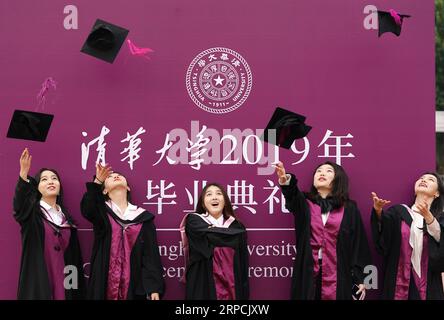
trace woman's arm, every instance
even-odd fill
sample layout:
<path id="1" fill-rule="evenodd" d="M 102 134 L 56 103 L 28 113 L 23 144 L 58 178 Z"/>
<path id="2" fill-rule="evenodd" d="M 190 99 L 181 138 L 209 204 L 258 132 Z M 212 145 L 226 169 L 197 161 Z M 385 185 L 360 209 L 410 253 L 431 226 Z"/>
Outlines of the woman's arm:
<path id="1" fill-rule="evenodd" d="M 17 222 L 21 223 L 28 219 L 31 214 L 32 214 L 34 205 L 38 195 L 37 184 L 33 178 L 29 177 L 29 172 L 31 167 L 31 163 L 32 157 L 29 152 L 27 148 L 25 148 L 20 157 L 20 170 L 19 179 L 16 185 L 14 197 L 13 202 L 13 216 Z"/>
<path id="2" fill-rule="evenodd" d="M 279 183 L 286 202 L 286 207 L 290 212 L 295 213 L 300 213 L 305 212 L 306 208 L 306 200 L 304 195 L 299 189 L 297 185 L 297 181 L 296 177 L 292 174 L 287 174 L 287 173 L 282 162 L 279 162 L 275 167 L 276 175 L 277 173 Z"/>
<path id="3" fill-rule="evenodd" d="M 371 215 L 371 225 L 373 240 L 375 246 L 378 253 L 385 256 L 389 253 L 391 247 L 394 223 L 395 210 L 393 206 L 386 211 L 382 210 L 384 206 L 391 202 L 378 197 L 376 193 L 372 192 L 372 196 L 373 204 Z"/>
<path id="4" fill-rule="evenodd" d="M 86 183 L 86 188 L 87 190 L 83 197 L 81 201 L 81 212 L 82 216 L 89 221 L 95 226 L 99 226 L 103 225 L 104 221 L 103 215 L 99 213 L 106 211 L 105 199 L 102 190 L 102 185 L 111 172 L 111 167 L 107 166 L 109 165 L 101 166 L 100 164 L 96 164 L 96 174 L 93 182 Z"/>

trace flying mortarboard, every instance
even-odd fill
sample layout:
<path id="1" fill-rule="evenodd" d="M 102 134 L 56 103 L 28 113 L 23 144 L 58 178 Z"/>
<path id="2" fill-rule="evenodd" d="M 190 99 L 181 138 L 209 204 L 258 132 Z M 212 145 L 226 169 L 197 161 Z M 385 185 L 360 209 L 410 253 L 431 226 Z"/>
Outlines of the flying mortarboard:
<path id="1" fill-rule="evenodd" d="M 54 115 L 20 110 L 15 110 L 8 130 L 7 137 L 11 138 L 28 140 L 44 142 L 46 140 Z"/>
<path id="2" fill-rule="evenodd" d="M 395 33 L 394 34 L 399 37 L 401 33 L 402 24 L 404 18 L 408 18 L 411 16 L 409 15 L 398 14 L 395 10 L 391 9 L 390 8 L 389 12 L 383 11 L 378 11 L 378 38 L 384 33 L 389 32 Z"/>
<path id="3" fill-rule="evenodd" d="M 290 150 L 292 144 L 294 140 L 303 138 L 308 134 L 312 127 L 305 125 L 305 116 L 300 115 L 296 113 L 277 107 L 274 112 L 261 138 L 262 140 Z M 270 129 L 276 130 L 276 141 L 271 141 L 269 134 Z"/>
<path id="4" fill-rule="evenodd" d="M 129 32 L 129 30 L 123 28 L 104 21 L 99 19 L 97 19 L 90 33 L 81 50 L 82 52 L 108 62 L 112 64 L 117 55 Z"/>

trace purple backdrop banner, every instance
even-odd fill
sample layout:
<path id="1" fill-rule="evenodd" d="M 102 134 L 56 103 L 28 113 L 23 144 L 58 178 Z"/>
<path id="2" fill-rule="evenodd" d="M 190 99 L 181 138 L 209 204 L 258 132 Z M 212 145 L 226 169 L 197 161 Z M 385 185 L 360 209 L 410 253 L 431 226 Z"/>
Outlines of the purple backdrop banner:
<path id="1" fill-rule="evenodd" d="M 185 287 L 178 281 L 183 272 L 183 258 L 178 227 L 183 215 L 191 211 L 205 182 L 218 182 L 226 185 L 238 215 L 249 230 L 251 299 L 288 299 L 295 246 L 292 215 L 286 212 L 271 164 L 279 159 L 299 177 L 303 190 L 310 187 L 314 166 L 329 159 L 343 165 L 351 178 L 351 193 L 361 209 L 369 238 L 370 191 L 374 191 L 393 202 L 409 202 L 413 194 L 413 183 L 419 174 L 435 167 L 434 116 L 434 1 L 289 0 L 273 1 L 228 0 L 221 2 L 199 0 L 109 1 L 18 1 L 0 0 L 0 33 L 3 48 L 0 53 L 1 163 L 0 204 L 0 299 L 15 299 L 21 251 L 19 225 L 12 219 L 12 202 L 14 187 L 19 175 L 19 155 L 28 146 L 33 157 L 32 175 L 41 167 L 54 167 L 61 173 L 67 206 L 79 223 L 84 260 L 88 264 L 92 239 L 91 225 L 80 216 L 80 201 L 87 181 L 92 179 L 96 160 L 105 161 L 127 176 L 132 188 L 134 202 L 154 213 L 167 286 L 166 299 L 183 299 Z M 148 58 L 132 55 L 125 42 L 113 65 L 79 52 L 97 18 L 130 29 L 128 37 L 136 46 L 154 49 Z M 306 139 L 300 140 L 289 150 L 274 148 L 258 139 L 277 105 L 304 115 L 313 128 Z M 46 143 L 7 139 L 6 133 L 15 108 L 55 114 Z M 404 21 L 401 37 L 386 34 L 378 38 L 373 11 L 376 7 L 382 10 L 395 9 L 412 17 Z M 36 100 L 42 83 L 49 76 L 58 84 L 46 92 L 45 101 Z"/>

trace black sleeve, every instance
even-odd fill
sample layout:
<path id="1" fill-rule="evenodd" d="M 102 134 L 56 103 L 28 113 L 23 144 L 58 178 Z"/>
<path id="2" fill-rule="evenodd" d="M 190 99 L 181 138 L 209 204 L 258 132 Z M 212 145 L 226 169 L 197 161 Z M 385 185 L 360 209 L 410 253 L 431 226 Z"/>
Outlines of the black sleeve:
<path id="1" fill-rule="evenodd" d="M 25 221 L 32 215 L 35 204 L 38 199 L 38 194 L 39 194 L 35 180 L 31 177 L 28 176 L 29 182 L 25 181 L 20 177 L 16 185 L 14 197 L 13 202 L 13 214 L 14 218 L 17 222 L 21 224 Z"/>
<path id="2" fill-rule="evenodd" d="M 142 269 L 143 283 L 146 294 L 157 293 L 162 297 L 164 290 L 163 269 L 161 261 L 157 239 L 156 230 L 155 226 L 152 219 L 148 224 L 146 229 L 144 233 L 144 245 L 142 263 Z"/>
<path id="3" fill-rule="evenodd" d="M 380 221 L 378 218 L 376 212 L 374 208 L 372 208 L 371 215 L 371 225 L 373 240 L 375 246 L 378 253 L 384 256 L 388 255 L 390 251 L 392 242 L 392 238 L 394 230 L 395 219 L 396 211 L 395 207 L 391 207 L 386 211 L 382 211 Z"/>
<path id="4" fill-rule="evenodd" d="M 367 266 L 372 264 L 372 259 L 367 236 L 365 230 L 360 212 L 356 205 L 353 205 L 354 217 L 353 221 L 354 223 L 353 229 L 352 250 L 352 271 L 353 279 L 356 284 L 364 284 L 364 268 Z"/>
<path id="5" fill-rule="evenodd" d="M 249 254 L 247 244 L 247 234 L 246 232 L 240 235 L 239 253 L 240 257 L 241 280 L 242 289 L 241 287 L 242 294 L 240 299 L 244 300 L 248 300 L 249 298 L 249 278 L 248 274 L 249 266 Z"/>
<path id="6" fill-rule="evenodd" d="M 186 219 L 185 229 L 188 240 L 190 251 L 190 255 L 193 250 L 193 255 L 196 254 L 200 255 L 203 259 L 209 259 L 212 254 L 212 249 L 210 245 L 206 236 L 207 234 L 208 224 L 204 222 L 201 218 L 193 214 L 189 214 Z M 190 257 L 191 260 L 191 254 Z"/>
<path id="7" fill-rule="evenodd" d="M 208 241 L 212 247 L 230 247 L 234 249 L 238 248 L 239 242 L 239 238 L 246 232 L 244 229 L 236 228 L 224 228 L 212 227 L 207 229 L 206 234 Z"/>
<path id="8" fill-rule="evenodd" d="M 237 228 L 223 228 L 210 226 L 204 221 L 195 215 L 190 214 L 187 218 L 186 223 L 186 229 L 189 245 L 192 249 L 207 259 L 212 256 L 213 247 L 226 246 L 233 248 L 237 248 L 239 244 L 239 237 L 246 232 L 245 229 Z"/>
<path id="9" fill-rule="evenodd" d="M 440 225 L 441 232 L 440 237 L 440 241 L 438 242 L 429 234 L 429 262 L 431 269 L 437 272 L 444 272 L 444 216 L 437 219 Z"/>
<path id="10" fill-rule="evenodd" d="M 294 223 L 297 234 L 301 234 L 301 230 L 305 230 L 309 221 L 309 216 L 308 218 L 309 211 L 306 198 L 303 192 L 298 189 L 296 176 L 290 173 L 291 176 L 290 183 L 288 186 L 281 185 L 281 189 L 285 199 L 286 203 L 286 207 L 294 216 Z"/>
<path id="11" fill-rule="evenodd" d="M 82 216 L 94 225 L 94 227 L 103 227 L 104 223 L 104 216 L 103 214 L 106 210 L 106 206 L 103 194 L 102 195 L 101 185 L 93 182 L 87 182 L 86 185 L 87 190 L 83 197 L 81 201 L 81 212 Z"/>
<path id="12" fill-rule="evenodd" d="M 299 189 L 297 185 L 297 180 L 294 174 L 290 173 L 291 177 L 289 185 L 281 185 L 281 189 L 285 199 L 286 203 L 286 207 L 290 212 L 295 213 L 300 212 L 306 208 L 306 200 L 304 195 Z"/>

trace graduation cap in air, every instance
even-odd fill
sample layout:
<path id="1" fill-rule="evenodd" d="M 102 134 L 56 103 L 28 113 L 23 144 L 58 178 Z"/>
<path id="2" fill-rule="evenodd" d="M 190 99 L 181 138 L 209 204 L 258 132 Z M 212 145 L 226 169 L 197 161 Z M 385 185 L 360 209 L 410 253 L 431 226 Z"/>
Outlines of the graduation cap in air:
<path id="1" fill-rule="evenodd" d="M 54 116 L 50 114 L 39 113 L 35 112 L 19 110 L 15 110 L 8 130 L 7 137 L 11 138 L 28 140 L 44 142 L 47 136 Z"/>
<path id="2" fill-rule="evenodd" d="M 391 9 L 390 8 L 389 12 L 383 11 L 378 11 L 378 38 L 384 33 L 389 32 L 395 33 L 394 34 L 399 37 L 401 33 L 402 24 L 404 18 L 408 18 L 411 16 L 409 15 L 398 14 L 395 10 Z"/>
<path id="3" fill-rule="evenodd" d="M 300 115 L 296 113 L 277 107 L 274 112 L 261 138 L 262 140 L 290 150 L 292 144 L 294 140 L 303 138 L 308 134 L 312 127 L 305 124 L 305 116 Z M 270 141 L 269 132 L 270 128 L 276 130 L 276 141 Z"/>
<path id="4" fill-rule="evenodd" d="M 104 21 L 99 19 L 97 19 L 90 33 L 81 50 L 82 52 L 102 60 L 112 63 L 116 57 L 129 32 L 129 30 L 123 28 Z"/>

